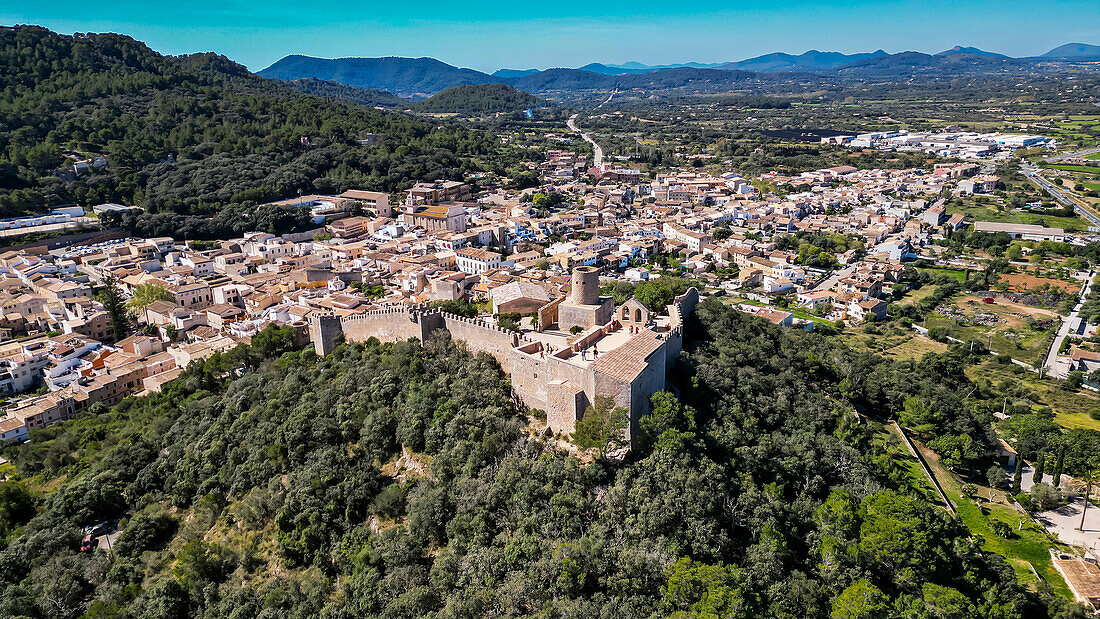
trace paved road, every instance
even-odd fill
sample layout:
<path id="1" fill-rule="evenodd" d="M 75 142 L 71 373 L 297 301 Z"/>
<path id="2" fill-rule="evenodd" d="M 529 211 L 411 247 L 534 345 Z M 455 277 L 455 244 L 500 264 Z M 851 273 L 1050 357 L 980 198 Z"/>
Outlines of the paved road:
<path id="1" fill-rule="evenodd" d="M 593 168 L 602 165 L 603 155 L 603 151 L 599 144 L 586 133 L 579 130 L 576 126 L 575 121 L 579 114 L 573 114 L 567 121 L 567 127 L 573 132 L 580 134 L 583 139 L 592 145 L 594 153 Z M 609 96 L 608 101 L 611 100 Z"/>
<path id="2" fill-rule="evenodd" d="M 1046 162 L 1055 163 L 1071 157 L 1084 156 L 1091 154 L 1100 152 L 1100 147 L 1096 147 L 1072 153 L 1068 153 L 1051 157 L 1045 159 Z"/>
<path id="3" fill-rule="evenodd" d="M 1068 334 L 1078 328 L 1079 322 L 1078 314 L 1091 287 L 1095 271 L 1090 271 L 1084 285 L 1079 299 L 1072 311 L 1062 323 L 1049 351 L 1044 367 L 1048 376 L 1059 377 L 1068 374 L 1070 363 L 1069 359 L 1061 359 L 1058 354 L 1062 343 Z"/>
<path id="4" fill-rule="evenodd" d="M 1021 164 L 1021 172 L 1033 182 L 1053 195 L 1057 201 L 1067 206 L 1071 206 L 1079 215 L 1087 220 L 1094 226 L 1100 227 L 1100 217 L 1087 210 L 1072 196 L 1040 175 L 1035 167 L 1025 164 Z"/>
<path id="5" fill-rule="evenodd" d="M 816 291 L 829 290 L 839 282 L 843 278 L 847 277 L 853 273 L 855 269 L 855 265 L 839 270 L 835 271 L 828 277 L 820 282 L 813 290 Z"/>

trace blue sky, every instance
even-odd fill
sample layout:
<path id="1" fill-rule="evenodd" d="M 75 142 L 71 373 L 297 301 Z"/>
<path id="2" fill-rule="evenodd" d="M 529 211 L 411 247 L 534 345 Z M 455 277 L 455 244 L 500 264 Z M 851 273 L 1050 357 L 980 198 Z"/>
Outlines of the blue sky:
<path id="1" fill-rule="evenodd" d="M 1066 42 L 1100 44 L 1100 0 L 902 1 L 856 0 L 830 5 L 819 2 L 756 2 L 699 0 L 691 3 L 612 0 L 599 1 L 515 2 L 404 0 L 386 2 L 337 0 L 287 1 L 194 0 L 168 3 L 163 0 L 6 0 L 0 4 L 0 24 L 36 23 L 64 33 L 113 31 L 130 35 L 169 55 L 216 50 L 256 71 L 291 53 L 325 57 L 362 56 L 431 56 L 455 65 L 480 69 L 578 66 L 592 62 L 619 63 L 634 60 L 649 64 L 732 61 L 774 51 L 800 53 L 808 49 L 849 52 L 914 50 L 933 53 L 961 43 L 1015 56 L 1040 54 Z"/>

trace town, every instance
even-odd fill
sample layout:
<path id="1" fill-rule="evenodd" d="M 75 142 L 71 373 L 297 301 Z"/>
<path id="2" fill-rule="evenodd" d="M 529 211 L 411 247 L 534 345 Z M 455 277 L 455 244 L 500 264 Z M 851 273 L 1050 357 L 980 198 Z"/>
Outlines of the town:
<path id="1" fill-rule="evenodd" d="M 488 350 L 509 370 L 516 391 L 531 407 L 545 414 L 549 431 L 567 437 L 598 396 L 614 396 L 636 425 L 678 354 L 679 325 L 699 295 L 724 297 L 739 309 L 779 325 L 812 330 L 817 323 L 851 325 L 887 320 L 893 302 L 908 290 L 902 271 L 912 262 L 981 271 L 981 260 L 951 255 L 942 240 L 963 229 L 1034 243 L 1078 238 L 1058 228 L 970 220 L 961 213 L 948 214 L 944 204 L 954 196 L 993 195 L 1001 180 L 973 163 L 938 163 L 929 169 L 863 169 L 841 166 L 785 176 L 769 172 L 747 180 L 735 171 L 717 175 L 692 169 L 652 175 L 609 162 L 593 167 L 583 154 L 552 149 L 537 170 L 543 183 L 525 192 L 474 191 L 462 181 L 419 182 L 401 196 L 354 189 L 335 195 L 307 195 L 258 207 L 290 206 L 309 210 L 316 228 L 280 236 L 259 232 L 224 241 L 118 238 L 48 249 L 48 242 L 0 254 L 4 277 L 0 388 L 10 399 L 0 423 L 1 438 L 27 440 L 30 430 L 75 417 L 97 405 L 112 406 L 128 395 L 156 392 L 192 362 L 245 343 L 270 325 L 290 327 L 301 341 L 312 339 L 319 354 L 330 350 L 336 330 L 352 341 L 426 338 L 429 331 L 405 328 L 435 310 L 482 330 L 462 338 L 471 348 Z M 1100 354 L 1074 349 L 1073 355 L 1051 355 L 1050 369 L 1061 361 L 1060 375 L 1100 367 Z M 615 301 L 616 287 L 656 286 L 666 280 L 680 286 L 666 296 Z M 1001 289 L 975 292 L 990 304 L 996 295 L 1011 303 L 1024 295 Z M 123 309 L 106 306 L 100 289 L 119 294 Z M 1095 326 L 1075 323 L 1072 337 L 1090 336 Z M 572 374 L 545 367 L 547 359 L 565 361 Z M 98 214 L 130 208 L 107 203 L 89 209 Z M 68 217 L 83 217 L 82 207 L 59 210 Z M 1028 359 L 1016 361 L 1037 371 L 1044 365 Z M 540 360 L 520 375 L 521 360 Z M 822 248 L 798 239 L 825 240 Z M 767 191 L 782 186 L 798 191 Z"/>

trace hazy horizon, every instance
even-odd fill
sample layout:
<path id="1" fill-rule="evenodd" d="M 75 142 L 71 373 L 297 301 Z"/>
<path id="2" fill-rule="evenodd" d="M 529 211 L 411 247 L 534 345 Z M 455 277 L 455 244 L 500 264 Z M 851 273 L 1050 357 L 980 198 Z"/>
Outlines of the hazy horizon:
<path id="1" fill-rule="evenodd" d="M 456 4 L 432 0 L 372 7 L 343 0 L 306 6 L 282 1 L 261 5 L 233 0 L 198 0 L 185 6 L 152 5 L 136 1 L 89 3 L 30 2 L 0 12 L 0 24 L 37 24 L 65 34 L 76 32 L 116 32 L 134 37 L 166 55 L 215 51 L 257 72 L 291 53 L 324 58 L 401 56 L 435 58 L 452 65 L 480 70 L 576 67 L 591 63 L 620 64 L 635 62 L 652 65 L 731 62 L 774 52 L 799 54 L 812 49 L 845 53 L 917 51 L 934 54 L 960 44 L 1015 57 L 1039 55 L 1066 43 L 1100 44 L 1100 2 L 1076 0 L 1061 2 L 991 2 L 968 0 L 949 3 L 857 1 L 834 7 L 808 2 L 790 2 L 781 7 L 766 3 L 704 1 L 694 4 L 691 11 L 645 3 L 562 3 L 552 6 L 500 6 L 484 2 Z"/>

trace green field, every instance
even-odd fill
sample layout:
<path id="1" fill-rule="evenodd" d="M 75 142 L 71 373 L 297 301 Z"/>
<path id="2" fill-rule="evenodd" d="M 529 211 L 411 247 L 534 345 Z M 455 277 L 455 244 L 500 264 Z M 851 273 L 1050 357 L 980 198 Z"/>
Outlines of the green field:
<path id="1" fill-rule="evenodd" d="M 1008 210 L 1000 211 L 989 206 L 974 204 L 969 204 L 962 207 L 950 205 L 946 209 L 949 214 L 962 213 L 972 221 L 985 221 L 1005 223 L 1036 224 L 1062 228 L 1068 232 L 1086 231 L 1088 227 L 1087 221 L 1076 217 L 1060 217 Z"/>
<path id="2" fill-rule="evenodd" d="M 1007 355 L 1019 361 L 1034 365 L 1040 356 L 1045 353 L 1054 335 L 1050 332 L 1018 328 L 1010 330 L 1007 325 L 1001 324 L 991 326 L 975 325 L 964 325 L 932 311 L 927 317 L 924 324 L 929 330 L 941 327 L 952 337 L 965 341 L 974 340 L 984 343 L 998 354 Z M 1015 337 L 1007 335 L 1014 332 Z"/>
<path id="3" fill-rule="evenodd" d="M 1043 164 L 1044 167 L 1066 171 L 1081 172 L 1095 174 L 1100 174 L 1100 167 L 1069 164 Z"/>
<path id="4" fill-rule="evenodd" d="M 967 373 L 972 379 L 985 378 L 997 383 L 1007 380 L 1017 383 L 1021 383 L 1040 399 L 1042 404 L 1050 407 L 1055 414 L 1054 421 L 1065 428 L 1076 428 L 1100 430 L 1100 420 L 1095 419 L 1089 414 L 1100 409 L 1100 396 L 1087 390 L 1067 391 L 1061 388 L 1058 382 L 1040 379 L 1038 375 L 1028 372 L 1016 373 L 1011 366 L 1000 365 L 993 362 L 989 362 L 968 369 Z"/>
<path id="5" fill-rule="evenodd" d="M 944 275 L 955 278 L 961 283 L 965 282 L 966 276 L 966 272 L 963 270 L 953 269 L 938 267 L 922 267 L 917 269 L 922 272 L 928 273 L 933 276 L 938 275 Z M 930 286 L 927 284 L 921 288 L 922 291 Z M 932 287 L 934 290 L 934 285 Z"/>

